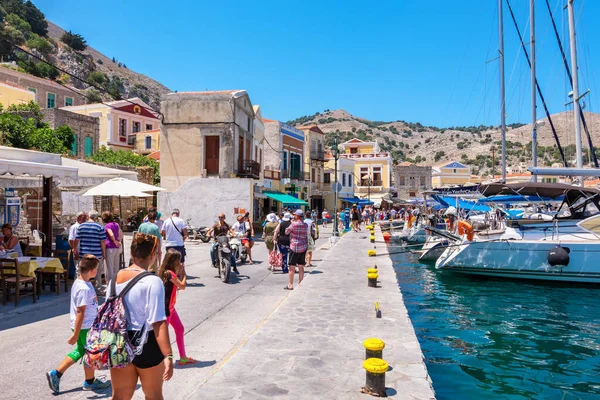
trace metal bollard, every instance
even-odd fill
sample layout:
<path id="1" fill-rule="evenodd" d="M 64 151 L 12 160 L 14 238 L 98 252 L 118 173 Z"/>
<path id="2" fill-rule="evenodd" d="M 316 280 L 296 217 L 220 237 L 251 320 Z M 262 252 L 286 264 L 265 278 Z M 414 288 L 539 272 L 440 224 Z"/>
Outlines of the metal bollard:
<path id="1" fill-rule="evenodd" d="M 369 358 L 363 362 L 363 367 L 366 371 L 366 383 L 360 392 L 380 397 L 387 397 L 385 386 L 385 373 L 389 368 L 388 364 L 384 360 L 377 358 Z"/>
<path id="2" fill-rule="evenodd" d="M 377 287 L 378 273 L 369 273 L 367 274 L 368 280 L 368 287 Z"/>
<path id="3" fill-rule="evenodd" d="M 366 359 L 375 358 L 382 359 L 382 352 L 385 347 L 385 343 L 381 339 L 375 338 L 367 338 L 363 343 L 366 350 Z M 378 303 L 377 304 L 378 307 Z"/>

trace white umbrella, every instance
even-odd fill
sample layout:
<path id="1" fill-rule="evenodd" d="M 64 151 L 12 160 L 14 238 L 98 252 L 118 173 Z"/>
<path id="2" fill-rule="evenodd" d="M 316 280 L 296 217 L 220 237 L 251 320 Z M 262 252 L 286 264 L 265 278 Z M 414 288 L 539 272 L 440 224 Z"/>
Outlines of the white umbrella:
<path id="1" fill-rule="evenodd" d="M 106 181 L 96 186 L 89 189 L 82 194 L 82 196 L 119 196 L 119 206 L 122 221 L 122 210 L 121 197 L 149 197 L 153 195 L 144 192 L 153 192 L 166 190 L 166 189 L 120 177 L 118 177 Z"/>
<path id="2" fill-rule="evenodd" d="M 155 186 L 119 177 L 108 180 L 105 182 L 89 189 L 83 193 L 83 196 L 109 196 L 132 197 L 145 197 L 149 195 L 144 192 L 164 191 L 165 189 Z"/>

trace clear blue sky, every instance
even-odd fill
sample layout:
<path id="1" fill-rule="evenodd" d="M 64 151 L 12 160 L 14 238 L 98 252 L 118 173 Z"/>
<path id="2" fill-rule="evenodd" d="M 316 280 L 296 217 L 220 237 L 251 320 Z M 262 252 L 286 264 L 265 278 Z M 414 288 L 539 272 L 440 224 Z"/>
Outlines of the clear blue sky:
<path id="1" fill-rule="evenodd" d="M 131 69 L 154 78 L 173 90 L 184 91 L 196 90 L 247 89 L 253 102 L 262 106 L 264 117 L 286 120 L 323 110 L 342 108 L 358 116 L 374 120 L 404 120 L 439 126 L 498 124 L 498 62 L 485 63 L 497 56 L 497 13 L 495 0 L 438 0 L 365 2 L 356 0 L 330 1 L 211 1 L 105 0 L 101 2 L 78 1 L 34 0 L 35 4 L 55 23 L 84 36 L 89 44 L 110 57 L 115 56 Z M 536 23 L 539 80 L 552 112 L 564 111 L 568 88 L 562 63 L 544 0 L 537 0 Z M 598 112 L 600 107 L 595 74 L 600 64 L 600 25 L 593 20 L 600 14 L 600 1 L 576 0 L 580 62 L 581 89 L 592 89 L 587 110 Z M 531 118 L 529 71 L 519 45 L 509 13 L 505 6 L 507 105 L 508 122 L 529 122 Z M 521 30 L 529 43 L 528 0 L 511 0 Z M 568 45 L 566 10 L 561 10 L 567 0 L 550 0 L 560 32 Z"/>

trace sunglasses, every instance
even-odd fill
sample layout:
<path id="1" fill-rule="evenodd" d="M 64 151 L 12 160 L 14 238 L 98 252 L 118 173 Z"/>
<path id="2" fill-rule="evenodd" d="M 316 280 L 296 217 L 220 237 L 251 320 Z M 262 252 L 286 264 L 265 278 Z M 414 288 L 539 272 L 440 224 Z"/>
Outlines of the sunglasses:
<path id="1" fill-rule="evenodd" d="M 217 218 L 221 219 L 225 219 L 225 217 L 224 216 L 220 216 Z"/>

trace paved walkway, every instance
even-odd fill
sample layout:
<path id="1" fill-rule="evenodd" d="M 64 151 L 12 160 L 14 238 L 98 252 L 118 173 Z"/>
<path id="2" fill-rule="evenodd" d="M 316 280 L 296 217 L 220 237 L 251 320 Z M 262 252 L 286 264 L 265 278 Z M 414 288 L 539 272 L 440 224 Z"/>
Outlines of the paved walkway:
<path id="1" fill-rule="evenodd" d="M 362 343 L 368 337 L 378 337 L 387 344 L 382 357 L 389 363 L 392 370 L 387 373 L 388 396 L 401 399 L 433 399 L 434 395 L 419 345 L 402 299 L 389 257 L 367 258 L 367 249 L 373 248 L 365 232 L 346 234 L 306 280 L 290 294 L 245 343 L 241 344 L 216 366 L 208 377 L 198 383 L 197 391 L 185 398 L 198 399 L 365 399 L 370 397 L 359 392 L 365 381 L 365 371 L 361 368 L 365 353 Z M 374 264 L 376 259 L 380 276 L 380 288 L 367 288 L 366 270 Z M 375 318 L 375 302 L 379 302 L 383 318 Z M 377 249 L 380 253 L 386 251 L 385 245 L 379 244 Z M 382 242 L 381 233 L 377 232 L 378 242 Z"/>

